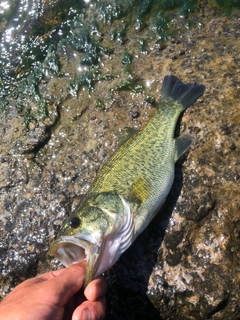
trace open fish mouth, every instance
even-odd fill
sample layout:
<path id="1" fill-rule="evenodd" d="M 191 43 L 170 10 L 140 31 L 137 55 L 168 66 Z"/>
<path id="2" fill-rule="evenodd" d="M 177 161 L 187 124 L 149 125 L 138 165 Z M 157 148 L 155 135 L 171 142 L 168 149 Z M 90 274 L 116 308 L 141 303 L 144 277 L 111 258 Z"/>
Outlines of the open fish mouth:
<path id="1" fill-rule="evenodd" d="M 97 244 L 81 238 L 76 236 L 63 236 L 58 239 L 53 245 L 51 249 L 51 254 L 53 255 L 66 267 L 79 262 L 86 259 L 87 263 L 87 266 L 85 282 L 85 286 L 94 278 L 97 276 L 96 271 L 97 273 L 96 266 L 96 262 L 99 256 L 98 251 L 99 253 L 99 248 Z"/>
<path id="2" fill-rule="evenodd" d="M 70 266 L 70 265 L 81 261 L 85 259 L 86 259 L 86 254 L 85 249 L 82 245 L 82 243 L 76 243 L 78 242 L 74 239 L 59 239 L 58 243 L 55 243 L 54 246 L 51 251 L 52 253 L 57 259 L 61 261 L 64 266 L 66 267 Z"/>

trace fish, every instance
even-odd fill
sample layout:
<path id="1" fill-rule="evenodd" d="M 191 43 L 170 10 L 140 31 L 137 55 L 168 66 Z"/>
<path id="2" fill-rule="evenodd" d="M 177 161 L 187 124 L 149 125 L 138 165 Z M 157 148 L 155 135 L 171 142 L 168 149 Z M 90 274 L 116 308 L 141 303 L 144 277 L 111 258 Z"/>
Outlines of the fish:
<path id="1" fill-rule="evenodd" d="M 163 81 L 160 100 L 155 115 L 142 130 L 137 132 L 124 142 L 107 162 L 103 165 L 89 189 L 75 209 L 64 222 L 57 238 L 53 243 L 50 250 L 50 254 L 56 257 L 66 267 L 85 259 L 87 264 L 86 269 L 85 286 L 92 280 L 112 267 L 123 253 L 128 249 L 138 236 L 146 228 L 165 201 L 174 181 L 174 175 L 175 163 L 191 145 L 193 139 L 185 133 L 175 138 L 175 128 L 180 115 L 204 93 L 205 86 L 194 82 L 185 84 L 174 75 L 166 75 Z"/>

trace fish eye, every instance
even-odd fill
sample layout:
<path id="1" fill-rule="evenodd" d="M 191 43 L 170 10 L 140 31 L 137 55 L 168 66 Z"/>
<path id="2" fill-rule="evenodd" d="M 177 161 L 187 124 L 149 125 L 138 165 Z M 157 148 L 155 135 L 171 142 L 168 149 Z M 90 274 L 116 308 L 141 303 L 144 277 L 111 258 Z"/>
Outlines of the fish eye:
<path id="1" fill-rule="evenodd" d="M 80 219 L 78 217 L 74 217 L 70 219 L 69 222 L 69 227 L 74 228 L 75 228 L 79 227 L 80 223 Z"/>

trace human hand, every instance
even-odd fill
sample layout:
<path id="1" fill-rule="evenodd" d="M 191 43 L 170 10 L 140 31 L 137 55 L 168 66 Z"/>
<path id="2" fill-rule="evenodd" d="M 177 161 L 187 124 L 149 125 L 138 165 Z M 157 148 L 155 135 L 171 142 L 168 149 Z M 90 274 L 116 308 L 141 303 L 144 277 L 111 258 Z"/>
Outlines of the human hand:
<path id="1" fill-rule="evenodd" d="M 94 280 L 87 286 L 85 290 L 81 289 L 84 282 L 86 270 L 86 262 L 84 261 L 66 268 L 46 273 L 31 279 L 29 279 L 20 284 L 0 303 L 0 310 L 1 320 L 78 320 L 100 320 L 104 318 L 106 310 L 106 301 L 104 296 L 107 290 L 107 285 L 104 277 L 99 277 Z"/>

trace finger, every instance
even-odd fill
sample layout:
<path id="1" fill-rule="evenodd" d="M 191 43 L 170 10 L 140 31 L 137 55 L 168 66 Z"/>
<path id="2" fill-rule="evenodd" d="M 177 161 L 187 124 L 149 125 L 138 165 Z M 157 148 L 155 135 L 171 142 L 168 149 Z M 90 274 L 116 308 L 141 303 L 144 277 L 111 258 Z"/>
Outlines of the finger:
<path id="1" fill-rule="evenodd" d="M 54 272 L 55 277 L 54 277 L 48 281 L 45 282 L 45 289 L 46 291 L 50 290 L 55 296 L 57 301 L 59 301 L 62 306 L 66 304 L 66 303 L 72 295 L 76 293 L 83 285 L 86 271 L 86 263 L 84 262 L 80 262 L 80 263 L 72 265 L 69 267 L 60 272 L 60 275 L 58 272 Z"/>
<path id="2" fill-rule="evenodd" d="M 76 308 L 77 307 L 86 300 L 83 293 L 83 291 L 82 289 L 79 291 L 69 299 L 67 303 L 64 307 L 64 316 L 62 320 L 68 320 L 72 319 L 72 315 L 74 311 Z"/>
<path id="3" fill-rule="evenodd" d="M 67 268 L 63 268 L 57 270 L 51 271 L 47 273 L 42 274 L 33 278 L 29 279 L 26 280 L 19 285 L 18 284 L 18 288 L 19 286 L 23 288 L 24 287 L 28 287 L 36 284 L 37 283 L 47 281 L 52 279 L 58 276 L 67 270 Z M 86 269 L 86 261 L 84 260 L 80 262 L 79 265 L 84 266 L 85 266 Z M 69 268 L 72 267 L 71 265 Z M 77 263 L 76 265 L 78 265 Z"/>
<path id="4" fill-rule="evenodd" d="M 60 275 L 60 274 L 66 270 L 66 268 L 63 268 L 56 270 L 48 272 L 49 273 L 42 274 L 36 277 L 37 278 L 39 278 L 45 280 L 51 280 L 51 279 L 56 277 Z"/>
<path id="5" fill-rule="evenodd" d="M 65 268 L 61 268 L 63 269 L 60 269 L 48 272 L 49 273 L 42 274 L 33 278 L 25 280 L 21 285 L 24 286 L 28 286 L 33 285 L 37 283 L 47 281 L 52 279 L 59 275 L 67 269 Z"/>
<path id="6" fill-rule="evenodd" d="M 49 280 L 53 278 L 54 278 L 59 275 L 67 269 L 68 268 L 62 268 L 57 270 L 56 270 L 48 272 L 48 273 L 43 274 L 37 277 L 43 278 L 45 280 Z M 86 269 L 86 260 L 84 260 L 82 261 L 77 264 L 74 265 L 78 265 L 78 264 L 82 266 L 85 266 Z M 69 267 L 69 268 L 75 266 L 73 265 Z"/>
<path id="7" fill-rule="evenodd" d="M 78 307 L 75 310 L 72 317 L 72 320 L 103 320 L 106 314 L 106 301 L 105 296 L 97 301 L 92 302 L 90 301 L 86 301 L 83 303 Z"/>
<path id="8" fill-rule="evenodd" d="M 32 286 L 37 284 L 38 283 L 43 282 L 50 279 L 54 277 L 52 274 L 52 272 L 48 272 L 50 273 L 46 274 L 25 280 L 23 282 L 16 286 L 16 288 L 20 289 L 21 287 L 21 290 Z"/>
<path id="9" fill-rule="evenodd" d="M 27 287 L 36 284 L 36 283 L 45 281 L 50 280 L 54 278 L 59 275 L 66 270 L 66 268 L 62 268 L 60 269 L 48 272 L 26 280 L 19 285 L 22 287 Z M 87 263 L 83 261 L 82 261 L 81 263 Z"/>
<path id="10" fill-rule="evenodd" d="M 93 302 L 98 300 L 103 297 L 106 293 L 107 289 L 107 283 L 104 277 L 102 275 L 91 282 L 87 287 L 83 293 L 83 289 L 79 290 L 72 298 L 74 297 L 74 306 L 73 310 L 78 306 L 88 299 L 88 300 Z"/>
<path id="11" fill-rule="evenodd" d="M 89 283 L 86 288 L 84 292 L 85 297 L 90 301 L 95 301 L 102 297 L 106 294 L 107 290 L 107 283 L 104 277 L 102 276 L 100 276 Z"/>

